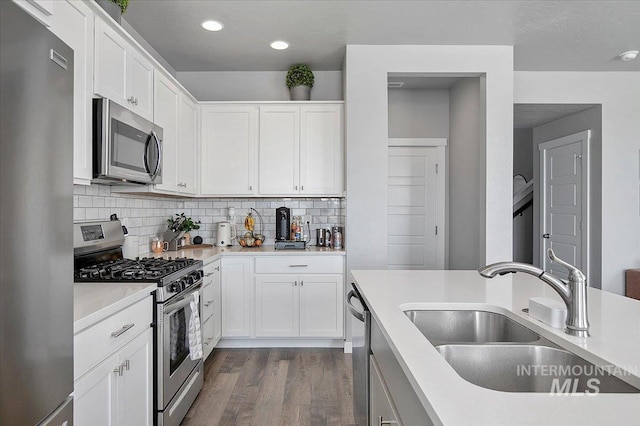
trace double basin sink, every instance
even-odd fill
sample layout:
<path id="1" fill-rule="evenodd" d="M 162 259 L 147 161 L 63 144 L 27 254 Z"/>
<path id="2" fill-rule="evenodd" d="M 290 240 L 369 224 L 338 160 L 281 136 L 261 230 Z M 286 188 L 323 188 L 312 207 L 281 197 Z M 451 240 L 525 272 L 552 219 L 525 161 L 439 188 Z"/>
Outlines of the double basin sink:
<path id="1" fill-rule="evenodd" d="M 507 392 L 531 392 L 564 394 L 631 393 L 640 393 L 638 389 L 611 374 L 613 367 L 598 367 L 573 353 L 557 346 L 528 328 L 505 316 L 497 313 L 477 310 L 406 310 L 405 314 L 459 375 L 468 382 L 489 389 Z"/>

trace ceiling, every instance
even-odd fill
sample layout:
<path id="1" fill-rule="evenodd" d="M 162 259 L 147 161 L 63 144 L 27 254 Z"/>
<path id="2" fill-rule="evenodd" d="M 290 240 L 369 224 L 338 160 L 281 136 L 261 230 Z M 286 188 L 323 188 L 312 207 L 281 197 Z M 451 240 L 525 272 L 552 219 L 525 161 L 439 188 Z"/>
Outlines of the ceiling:
<path id="1" fill-rule="evenodd" d="M 591 108 L 597 105 L 587 104 L 514 104 L 514 129 L 530 129 Z"/>
<path id="2" fill-rule="evenodd" d="M 403 44 L 438 45 L 514 45 L 514 70 L 582 71 L 640 71 L 640 59 L 624 63 L 616 56 L 624 50 L 640 50 L 640 1 L 402 1 L 294 0 L 287 1 L 131 0 L 124 18 L 177 71 L 285 71 L 291 64 L 305 62 L 314 70 L 342 70 L 346 44 L 398 45 Z M 217 19 L 226 26 L 222 31 L 214 33 L 203 30 L 199 24 L 206 19 Z M 279 39 L 289 41 L 290 49 L 283 51 L 273 51 L 269 46 L 270 42 Z"/>

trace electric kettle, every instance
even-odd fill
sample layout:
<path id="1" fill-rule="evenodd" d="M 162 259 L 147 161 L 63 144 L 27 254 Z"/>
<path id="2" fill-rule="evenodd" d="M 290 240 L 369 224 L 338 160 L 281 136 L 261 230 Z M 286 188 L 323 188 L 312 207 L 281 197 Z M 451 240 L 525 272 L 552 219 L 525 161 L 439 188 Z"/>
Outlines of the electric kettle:
<path id="1" fill-rule="evenodd" d="M 216 241 L 215 245 L 219 247 L 231 246 L 233 239 L 235 239 L 237 235 L 237 231 L 236 226 L 228 222 L 218 222 L 216 228 L 217 230 Z"/>

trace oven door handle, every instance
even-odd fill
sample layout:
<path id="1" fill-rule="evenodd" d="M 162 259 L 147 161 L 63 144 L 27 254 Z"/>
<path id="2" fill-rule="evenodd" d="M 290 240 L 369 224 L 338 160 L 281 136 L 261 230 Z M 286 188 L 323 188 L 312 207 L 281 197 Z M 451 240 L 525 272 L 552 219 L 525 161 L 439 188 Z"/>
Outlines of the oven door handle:
<path id="1" fill-rule="evenodd" d="M 184 296 L 181 300 L 176 302 L 172 302 L 169 306 L 170 306 L 170 309 L 164 312 L 165 315 L 170 315 L 177 311 L 178 310 L 190 304 L 193 299 L 192 296 L 195 293 L 199 290 L 195 290 Z"/>

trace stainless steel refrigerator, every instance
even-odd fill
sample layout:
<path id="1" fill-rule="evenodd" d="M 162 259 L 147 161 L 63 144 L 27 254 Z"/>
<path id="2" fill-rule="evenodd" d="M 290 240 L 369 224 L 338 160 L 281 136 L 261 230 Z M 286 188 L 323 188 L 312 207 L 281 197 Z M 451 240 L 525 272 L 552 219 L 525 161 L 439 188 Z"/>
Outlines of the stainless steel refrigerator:
<path id="1" fill-rule="evenodd" d="M 1 0 L 0 8 L 0 425 L 72 424 L 73 408 L 71 396 L 73 389 L 73 226 L 73 51 L 43 26 L 12 2 Z"/>

